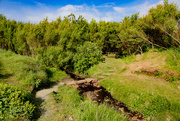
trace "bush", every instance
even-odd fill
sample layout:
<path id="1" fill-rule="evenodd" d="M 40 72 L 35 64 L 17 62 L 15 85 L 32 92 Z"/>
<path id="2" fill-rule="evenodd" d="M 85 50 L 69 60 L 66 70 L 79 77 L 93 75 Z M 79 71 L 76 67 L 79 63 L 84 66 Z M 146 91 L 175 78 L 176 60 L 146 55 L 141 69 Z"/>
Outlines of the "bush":
<path id="1" fill-rule="evenodd" d="M 42 63 L 49 67 L 61 68 L 66 69 L 66 68 L 70 68 L 71 64 L 72 56 L 73 56 L 72 52 L 68 51 L 64 51 L 63 48 L 56 46 L 50 46 L 48 47 L 47 48 L 47 49 L 42 48 L 38 49 L 38 59 L 41 60 Z"/>
<path id="2" fill-rule="evenodd" d="M 48 68 L 47 66 L 46 71 L 46 72 L 48 76 L 49 81 L 52 82 L 56 82 L 65 78 L 66 78 L 70 77 L 66 74 L 67 73 L 63 71 L 56 68 Z"/>
<path id="3" fill-rule="evenodd" d="M 23 117 L 27 119 L 29 119 L 33 116 L 33 112 L 35 108 L 36 107 L 32 104 L 30 102 L 31 97 L 29 93 L 27 93 L 16 87 L 10 86 L 6 84 L 0 84 L 0 120 L 7 120 L 15 118 Z"/>
<path id="4" fill-rule="evenodd" d="M 104 60 L 102 56 L 102 54 L 99 47 L 98 48 L 97 44 L 89 42 L 85 42 L 85 43 L 77 48 L 77 52 L 73 58 L 74 63 L 74 67 L 75 71 L 79 73 L 83 73 L 94 65 L 98 64 L 100 60 L 101 61 L 103 61 Z"/>

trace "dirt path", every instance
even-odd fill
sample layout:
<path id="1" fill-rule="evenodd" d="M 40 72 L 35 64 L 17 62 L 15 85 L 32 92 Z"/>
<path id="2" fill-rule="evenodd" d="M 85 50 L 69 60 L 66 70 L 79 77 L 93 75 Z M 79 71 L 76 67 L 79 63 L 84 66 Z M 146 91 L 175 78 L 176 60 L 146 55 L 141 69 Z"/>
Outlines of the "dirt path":
<path id="1" fill-rule="evenodd" d="M 42 98 L 40 99 L 45 100 L 49 97 L 46 95 L 54 91 L 57 91 L 59 86 L 64 84 L 64 82 L 59 82 L 59 83 L 55 85 L 48 89 L 44 89 L 37 92 L 36 94 L 36 98 Z"/>
<path id="2" fill-rule="evenodd" d="M 32 120 L 35 121 L 41 121 L 43 118 L 43 120 L 50 115 L 54 115 L 50 112 L 54 112 L 52 111 L 53 107 L 52 109 L 47 106 L 52 105 L 50 104 L 46 104 L 49 98 L 50 99 L 52 98 L 51 95 L 47 95 L 54 91 L 56 91 L 54 92 L 58 91 L 58 87 L 61 85 L 63 85 L 70 82 L 74 82 L 74 80 L 70 78 L 65 78 L 67 79 L 60 80 L 62 81 L 52 86 L 51 88 L 39 90 L 40 91 L 36 92 L 35 99 L 35 103 L 36 101 L 37 108 L 34 115 L 35 119 Z M 52 103 L 51 101 L 50 103 Z"/>

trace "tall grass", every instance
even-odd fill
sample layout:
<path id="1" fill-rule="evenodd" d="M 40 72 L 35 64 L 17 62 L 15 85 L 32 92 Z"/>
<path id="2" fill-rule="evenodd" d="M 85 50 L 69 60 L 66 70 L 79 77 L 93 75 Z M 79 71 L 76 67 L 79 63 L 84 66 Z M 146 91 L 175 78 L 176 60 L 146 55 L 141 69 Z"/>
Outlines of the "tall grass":
<path id="1" fill-rule="evenodd" d="M 166 51 L 167 57 L 166 61 L 167 63 L 166 68 L 168 68 L 172 70 L 180 71 L 180 49 L 170 49 Z"/>
<path id="2" fill-rule="evenodd" d="M 25 56 L 19 55 L 14 53 L 10 51 L 2 50 L 0 48 L 0 83 L 4 83 L 12 85 L 21 87 L 26 90 L 31 92 L 34 88 L 37 88 L 43 85 L 47 85 L 51 83 L 51 82 L 55 82 L 59 81 L 64 78 L 68 77 L 66 73 L 58 69 L 54 68 L 48 68 L 46 67 L 42 64 L 36 58 Z"/>
<path id="3" fill-rule="evenodd" d="M 38 63 L 36 59 L 33 58 L 20 55 L 18 55 L 12 52 L 4 50 L 0 50 L 0 63 L 2 64 L 1 69 L 4 73 L 2 77 L 1 78 L 1 82 L 10 84 L 11 85 L 19 86 L 29 91 L 31 91 L 35 88 L 39 87 L 40 85 L 44 83 L 44 84 L 48 82 L 48 77 L 45 71 L 45 68 L 41 67 Z M 7 76 L 8 75 L 10 76 Z"/>
<path id="4" fill-rule="evenodd" d="M 86 100 L 85 100 L 80 96 L 78 91 L 72 87 L 64 85 L 60 86 L 57 92 L 52 93 L 53 96 L 54 94 L 54 98 L 57 104 L 61 105 L 61 109 L 58 113 L 60 114 L 58 116 L 56 113 L 54 119 L 57 119 L 57 117 L 63 118 L 61 119 L 63 120 L 68 120 L 68 117 L 72 117 L 75 121 L 120 121 L 124 120 L 123 121 L 127 120 L 126 118 L 117 111 L 110 107 L 105 104 L 101 104 L 99 105 Z M 64 116 L 66 117 L 62 117 L 62 115 Z M 47 118 L 46 120 L 48 120 Z"/>
<path id="5" fill-rule="evenodd" d="M 147 89 L 147 87 L 143 85 L 145 83 L 139 84 L 142 82 L 138 81 L 136 83 L 143 87 L 141 88 L 140 88 L 136 85 L 127 85 L 118 81 L 114 80 L 104 80 L 100 82 L 100 86 L 101 85 L 107 89 L 111 93 L 114 98 L 119 100 L 123 102 L 133 110 L 137 110 L 143 113 L 146 118 L 149 119 L 153 117 L 154 119 L 159 120 L 160 116 L 164 121 L 168 116 L 171 116 L 171 119 L 175 120 L 175 121 L 180 119 L 180 116 L 178 112 L 180 111 L 180 107 L 179 98 L 177 97 L 179 93 L 177 92 L 174 94 L 170 96 L 170 94 L 173 92 L 169 92 L 169 94 L 165 91 L 163 90 L 167 89 L 168 86 L 164 85 L 162 87 L 160 86 L 148 87 L 151 89 Z M 169 114 L 165 116 L 163 115 L 162 115 L 164 111 L 164 113 L 169 112 Z M 160 87 L 163 89 L 158 89 Z M 145 87 L 144 91 L 142 88 L 144 88 Z M 132 83 L 131 80 L 130 83 Z M 147 83 L 149 83 L 148 80 Z M 174 91 L 176 91 L 175 88 Z"/>

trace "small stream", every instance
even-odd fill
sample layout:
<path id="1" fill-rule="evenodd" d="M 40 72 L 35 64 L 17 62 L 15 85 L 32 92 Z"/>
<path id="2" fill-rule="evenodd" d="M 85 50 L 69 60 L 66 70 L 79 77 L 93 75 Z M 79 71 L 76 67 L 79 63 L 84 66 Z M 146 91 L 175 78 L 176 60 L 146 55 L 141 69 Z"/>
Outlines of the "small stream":
<path id="1" fill-rule="evenodd" d="M 130 110 L 130 108 L 125 105 L 125 103 L 119 101 L 113 98 L 109 92 L 104 88 L 103 87 L 98 85 L 97 83 L 93 84 L 92 82 L 89 83 L 85 82 L 87 83 L 82 83 L 78 84 L 78 88 L 77 89 L 79 90 L 80 94 L 81 95 L 86 98 L 93 101 L 94 102 L 99 104 L 104 103 L 108 104 L 110 106 L 115 108 L 113 109 L 120 111 L 120 113 L 125 115 L 129 120 L 130 118 L 130 121 L 145 121 L 143 114 L 137 111 L 134 111 Z"/>

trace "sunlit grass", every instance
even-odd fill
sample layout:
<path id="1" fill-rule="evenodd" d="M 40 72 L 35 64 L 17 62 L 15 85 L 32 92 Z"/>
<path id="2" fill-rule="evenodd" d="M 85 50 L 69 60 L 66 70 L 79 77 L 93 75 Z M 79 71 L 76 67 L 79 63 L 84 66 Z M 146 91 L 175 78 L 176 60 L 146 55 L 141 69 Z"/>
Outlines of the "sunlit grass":
<path id="1" fill-rule="evenodd" d="M 64 121 L 72 119 L 76 121 L 126 121 L 127 119 L 118 111 L 117 111 L 110 107 L 105 104 L 101 104 L 99 105 L 83 99 L 79 94 L 79 92 L 71 86 L 63 85 L 61 86 L 60 86 L 57 92 L 51 93 L 52 98 L 48 100 L 45 105 L 47 109 L 51 109 L 51 115 L 45 116 L 40 118 L 39 120 L 47 121 L 50 120 L 64 120 Z M 47 105 L 50 104 L 52 105 Z M 53 118 L 52 116 L 53 114 Z"/>
<path id="2" fill-rule="evenodd" d="M 4 83 L 20 87 L 30 92 L 35 88 L 37 88 L 42 85 L 47 85 L 51 83 L 51 82 L 55 82 L 59 81 L 64 78 L 68 77 L 66 73 L 61 71 L 61 70 L 53 68 L 48 68 L 44 66 L 36 59 L 32 57 L 25 56 L 16 54 L 14 52 L 3 50 L 0 49 L 0 83 Z"/>
<path id="3" fill-rule="evenodd" d="M 151 67 L 159 69 L 166 70 L 168 65 L 171 65 L 172 68 L 171 69 L 178 70 L 176 67 L 177 64 L 173 66 L 171 61 L 167 62 L 170 59 L 165 59 L 170 56 L 169 51 L 155 52 L 151 50 L 150 52 L 147 52 L 142 55 L 127 57 L 120 59 L 106 58 L 105 63 L 101 63 L 98 65 L 90 69 L 89 72 L 92 76 L 97 78 L 101 77 L 100 85 L 104 86 L 112 95 L 116 99 L 122 101 L 134 110 L 137 110 L 143 113 L 148 120 L 150 118 L 156 120 L 165 120 L 168 118 L 172 120 L 179 120 L 180 116 L 178 112 L 180 112 L 180 99 L 179 94 L 180 96 L 180 91 L 175 83 L 169 83 L 162 81 L 156 77 L 151 77 L 144 75 L 137 75 L 131 72 L 132 67 L 130 68 L 133 64 L 138 66 L 142 66 L 142 68 Z M 108 73 L 108 75 L 104 76 L 104 73 Z M 164 112 L 168 115 L 163 115 Z M 106 68 L 110 66 L 112 68 Z M 178 59 L 177 52 L 176 54 L 176 55 Z M 168 71 L 170 68 L 168 66 Z M 180 61 L 176 60 L 178 62 Z M 133 66 L 135 68 L 137 67 Z"/>

